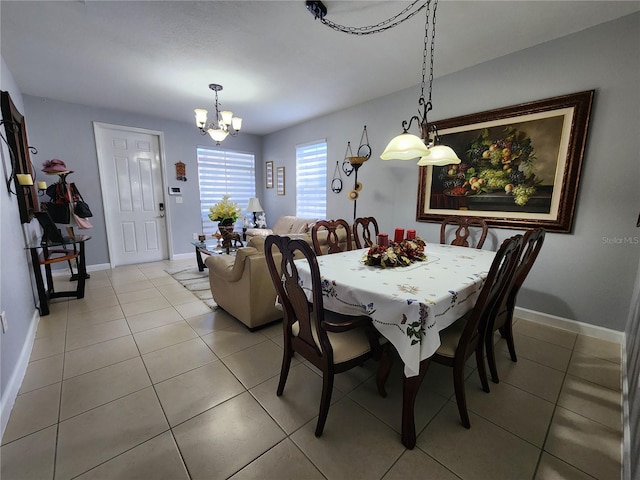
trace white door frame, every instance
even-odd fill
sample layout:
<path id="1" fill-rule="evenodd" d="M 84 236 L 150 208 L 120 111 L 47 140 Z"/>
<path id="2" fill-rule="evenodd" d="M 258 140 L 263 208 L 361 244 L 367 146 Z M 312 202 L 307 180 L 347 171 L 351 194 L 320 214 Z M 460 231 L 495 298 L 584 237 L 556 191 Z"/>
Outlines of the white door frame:
<path id="1" fill-rule="evenodd" d="M 167 244 L 168 258 L 173 260 L 173 253 L 171 219 L 166 193 L 167 189 L 166 162 L 164 142 L 164 135 L 162 131 L 153 130 L 135 127 L 132 127 L 93 121 L 94 133 L 94 139 L 97 139 L 98 131 L 102 129 L 117 130 L 136 133 L 152 135 L 158 138 L 162 184 L 163 196 L 165 208 L 165 215 L 166 227 L 165 232 Z M 105 190 L 113 187 L 105 184 L 103 172 L 103 164 L 104 160 L 101 156 L 96 141 L 96 149 L 100 182 L 105 220 L 109 261 L 110 267 L 114 269 L 112 246 L 116 240 L 112 238 L 113 234 L 109 229 L 110 221 L 110 212 L 106 205 Z"/>

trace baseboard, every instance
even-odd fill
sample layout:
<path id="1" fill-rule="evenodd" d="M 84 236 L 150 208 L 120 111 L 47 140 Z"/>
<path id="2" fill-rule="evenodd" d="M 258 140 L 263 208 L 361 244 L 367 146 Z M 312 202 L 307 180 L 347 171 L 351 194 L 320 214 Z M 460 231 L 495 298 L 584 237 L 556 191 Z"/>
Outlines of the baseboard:
<path id="1" fill-rule="evenodd" d="M 186 253 L 176 254 L 172 255 L 170 259 L 173 260 L 182 260 L 193 259 L 195 264 L 196 259 L 193 252 L 189 252 L 191 253 Z"/>
<path id="2" fill-rule="evenodd" d="M 583 335 L 597 338 L 611 342 L 623 344 L 625 340 L 625 336 L 624 332 L 617 331 L 602 327 L 556 316 L 523 308 L 516 307 L 514 313 L 515 317 L 541 324 L 550 326 Z"/>
<path id="3" fill-rule="evenodd" d="M 25 340 L 17 362 L 5 389 L 2 393 L 0 400 L 0 438 L 3 436 L 14 404 L 27 370 L 33 347 L 36 333 L 40 316 L 38 310 L 34 310 L 30 325 Z"/>

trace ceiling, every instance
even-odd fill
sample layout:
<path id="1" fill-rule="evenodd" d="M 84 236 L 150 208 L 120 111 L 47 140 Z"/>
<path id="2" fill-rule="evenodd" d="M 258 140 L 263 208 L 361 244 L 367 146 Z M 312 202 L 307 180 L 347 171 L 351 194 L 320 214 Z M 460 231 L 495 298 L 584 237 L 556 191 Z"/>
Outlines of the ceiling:
<path id="1" fill-rule="evenodd" d="M 207 84 L 218 83 L 225 87 L 219 95 L 223 107 L 244 118 L 243 131 L 260 135 L 420 84 L 425 13 L 421 12 L 397 27 L 376 35 L 356 36 L 334 31 L 313 18 L 303 0 L 279 1 L 0 1 L 1 53 L 23 94 L 94 106 L 124 110 L 193 123 L 193 108 L 213 109 L 214 96 Z M 472 1 L 440 0 L 437 11 L 435 76 L 438 77 L 597 25 L 640 10 L 639 1 Z M 406 1 L 325 1 L 328 11 L 326 18 L 342 25 L 359 26 L 375 24 L 397 13 L 412 2 Z"/>

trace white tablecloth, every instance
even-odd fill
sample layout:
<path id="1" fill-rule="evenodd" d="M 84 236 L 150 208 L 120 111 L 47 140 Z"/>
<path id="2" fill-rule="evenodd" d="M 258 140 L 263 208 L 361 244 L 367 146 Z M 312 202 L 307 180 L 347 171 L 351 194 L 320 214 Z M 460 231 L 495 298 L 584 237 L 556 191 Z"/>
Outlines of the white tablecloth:
<path id="1" fill-rule="evenodd" d="M 366 314 L 371 317 L 376 328 L 394 345 L 405 364 L 405 373 L 407 377 L 418 375 L 421 360 L 431 357 L 440 345 L 439 331 L 447 327 L 473 307 L 495 256 L 495 252 L 440 244 L 427 244 L 425 248 L 426 260 L 406 267 L 386 268 L 367 266 L 362 262 L 368 249 L 358 250 L 317 257 L 322 281 L 324 308 L 340 313 L 356 315 Z M 296 261 L 303 286 L 311 288 L 310 271 L 306 262 Z M 311 294 L 308 290 L 307 295 L 311 301 Z"/>

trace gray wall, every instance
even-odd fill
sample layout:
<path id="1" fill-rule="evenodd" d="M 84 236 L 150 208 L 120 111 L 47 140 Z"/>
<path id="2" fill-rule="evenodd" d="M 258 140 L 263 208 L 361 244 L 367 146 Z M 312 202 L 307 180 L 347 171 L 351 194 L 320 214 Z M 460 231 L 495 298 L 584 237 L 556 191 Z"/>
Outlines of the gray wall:
<path id="1" fill-rule="evenodd" d="M 640 248 L 638 244 L 606 244 L 602 238 L 640 238 L 640 231 L 635 227 L 640 205 L 638 142 L 640 102 L 639 13 L 446 76 L 435 81 L 433 119 L 446 118 L 592 89 L 596 89 L 572 234 L 548 234 L 543 249 L 518 299 L 519 306 L 549 314 L 621 331 L 625 328 Z M 358 216 L 375 215 L 383 229 L 390 231 L 397 227 L 414 228 L 429 241 L 438 241 L 438 225 L 415 222 L 418 170 L 414 162 L 383 162 L 379 157 L 387 142 L 400 131 L 401 122 L 416 111 L 419 91 L 416 87 L 267 136 L 264 141 L 263 158 L 277 166 L 286 165 L 287 186 L 294 186 L 295 176 L 295 145 L 320 138 L 328 140 L 328 176 L 332 177 L 336 161 L 342 163 L 347 141 L 358 144 L 363 125 L 367 125 L 373 155 L 360 169 L 359 177 L 364 187 L 358 202 Z M 295 190 L 289 187 L 285 197 L 277 196 L 275 190 L 263 190 L 261 201 L 272 220 L 280 215 L 295 213 Z M 346 186 L 341 194 L 328 193 L 328 216 L 352 219 L 353 207 L 346 195 L 350 187 Z M 517 232 L 494 228 L 485 248 L 495 249 L 503 239 Z M 416 71 L 398 73 L 418 77 L 419 67 L 416 63 Z"/>
<path id="2" fill-rule="evenodd" d="M 23 350 L 26 346 L 29 331 L 35 318 L 35 298 L 32 287 L 30 257 L 24 249 L 24 245 L 35 233 L 29 224 L 21 225 L 17 201 L 15 195 L 9 194 L 3 183 L 0 194 L 0 235 L 2 247 L 0 251 L 0 311 L 5 311 L 8 322 L 8 329 L 6 333 L 0 333 L 0 405 L 2 413 L 9 414 L 16 392 L 12 392 L 8 387 L 11 376 L 15 374 L 17 363 Z M 22 95 L 3 59 L 0 59 L 0 89 L 8 91 L 17 109 L 24 114 L 24 108 Z M 11 171 L 11 165 L 7 147 L 4 142 L 0 142 L 3 171 L 3 179 L 8 178 Z M 4 415 L 0 424 L 0 431 L 3 431 L 8 419 Z M 4 126 L 1 126 L 2 136 L 5 137 Z"/>
<path id="3" fill-rule="evenodd" d="M 188 243 L 192 238 L 192 234 L 201 231 L 196 150 L 198 146 L 215 148 L 215 144 L 208 135 L 203 137 L 194 125 L 120 111 L 96 108 L 24 95 L 25 113 L 28 123 L 30 143 L 38 148 L 38 154 L 32 157 L 39 180 L 53 181 L 50 176 L 41 173 L 42 163 L 52 158 L 61 158 L 74 173 L 67 180 L 75 182 L 83 197 L 90 206 L 94 215 L 90 220 L 94 228 L 88 231 L 93 237 L 87 245 L 87 262 L 88 266 L 109 263 L 96 149 L 93 126 L 93 122 L 100 122 L 163 132 L 168 185 L 182 187 L 183 204 L 177 204 L 174 197 L 170 197 L 165 193 L 165 201 L 171 221 L 172 254 L 192 252 L 192 246 Z M 219 148 L 244 151 L 256 154 L 256 167 L 263 163 L 261 155 L 262 137 L 243 133 L 236 137 L 228 137 Z M 175 165 L 179 160 L 186 164 L 187 182 L 176 181 Z M 258 168 L 258 175 L 256 179 L 257 189 L 263 184 L 262 169 Z"/>

